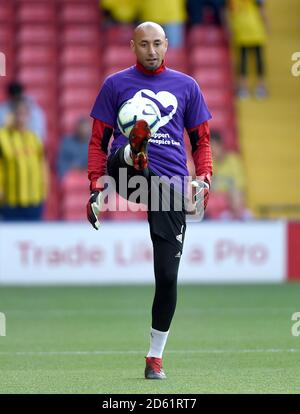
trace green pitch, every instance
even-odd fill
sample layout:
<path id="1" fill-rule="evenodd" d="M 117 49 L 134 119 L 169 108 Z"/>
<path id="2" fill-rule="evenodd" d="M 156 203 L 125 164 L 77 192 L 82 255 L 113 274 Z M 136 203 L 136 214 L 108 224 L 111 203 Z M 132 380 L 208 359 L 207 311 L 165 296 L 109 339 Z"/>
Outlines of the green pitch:
<path id="1" fill-rule="evenodd" d="M 164 358 L 164 367 L 169 379 L 165 381 L 147 381 L 143 379 L 144 357 L 148 349 L 148 337 L 153 286 L 51 288 L 0 288 L 0 311 L 6 314 L 6 337 L 0 337 L 0 393 L 208 393 L 300 393 L 300 336 L 293 336 L 291 330 L 294 323 L 291 319 L 293 313 L 300 310 L 300 284 L 279 285 L 219 285 L 179 286 L 178 304 Z"/>

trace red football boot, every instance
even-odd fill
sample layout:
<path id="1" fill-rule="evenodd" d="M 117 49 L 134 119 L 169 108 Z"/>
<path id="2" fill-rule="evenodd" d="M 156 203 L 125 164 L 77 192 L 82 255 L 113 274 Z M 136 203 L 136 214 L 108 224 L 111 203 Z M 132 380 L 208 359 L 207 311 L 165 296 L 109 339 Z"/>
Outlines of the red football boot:
<path id="1" fill-rule="evenodd" d="M 130 133 L 129 140 L 131 151 L 131 155 L 133 162 L 133 166 L 135 169 L 140 171 L 145 169 L 148 165 L 147 149 L 148 141 L 151 136 L 151 132 L 147 122 L 143 120 L 138 120 L 135 124 Z"/>
<path id="2" fill-rule="evenodd" d="M 148 379 L 157 379 L 161 380 L 167 378 L 165 373 L 163 369 L 162 368 L 162 359 L 160 358 L 150 357 L 146 357 L 145 378 Z"/>

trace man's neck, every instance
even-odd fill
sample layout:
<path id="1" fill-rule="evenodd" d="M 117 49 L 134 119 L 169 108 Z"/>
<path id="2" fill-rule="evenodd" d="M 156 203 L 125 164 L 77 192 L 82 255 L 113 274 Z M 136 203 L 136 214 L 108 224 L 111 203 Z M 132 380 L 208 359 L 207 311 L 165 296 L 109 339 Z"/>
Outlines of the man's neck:
<path id="1" fill-rule="evenodd" d="M 141 72 L 145 74 L 150 75 L 152 76 L 157 75 L 163 72 L 166 68 L 164 62 L 164 60 L 159 67 L 153 70 L 150 70 L 144 67 L 141 63 L 137 61 L 136 64 L 136 68 Z"/>

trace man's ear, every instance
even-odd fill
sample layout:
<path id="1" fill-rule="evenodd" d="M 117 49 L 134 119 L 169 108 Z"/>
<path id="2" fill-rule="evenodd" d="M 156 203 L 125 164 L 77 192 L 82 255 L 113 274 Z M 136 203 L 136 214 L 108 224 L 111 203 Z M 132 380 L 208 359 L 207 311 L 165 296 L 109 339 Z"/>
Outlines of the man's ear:
<path id="1" fill-rule="evenodd" d="M 167 51 L 168 47 L 168 40 L 166 37 L 165 42 L 165 51 Z"/>
<path id="2" fill-rule="evenodd" d="M 135 53 L 135 45 L 134 40 L 130 40 L 130 46 L 131 50 Z"/>

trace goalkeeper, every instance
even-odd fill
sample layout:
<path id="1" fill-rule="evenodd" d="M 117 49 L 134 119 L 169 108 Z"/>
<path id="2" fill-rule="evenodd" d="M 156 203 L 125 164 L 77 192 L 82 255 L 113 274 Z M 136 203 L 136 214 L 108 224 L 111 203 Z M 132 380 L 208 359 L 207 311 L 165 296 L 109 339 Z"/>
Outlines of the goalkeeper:
<path id="1" fill-rule="evenodd" d="M 107 174 L 115 179 L 117 192 L 122 195 L 123 190 L 119 181 L 119 171 L 121 167 L 127 173 L 127 183 L 132 176 L 141 175 L 148 183 L 152 177 L 178 178 L 183 181 L 188 175 L 184 137 L 184 127 L 189 132 L 196 175 L 194 185 L 193 208 L 198 211 L 205 208 L 207 204 L 212 172 L 212 165 L 208 121 L 211 117 L 199 87 L 195 80 L 187 75 L 167 68 L 164 59 L 167 49 L 168 41 L 162 27 L 155 23 L 145 21 L 136 28 L 130 45 L 137 58 L 136 65 L 112 75 L 105 80 L 92 109 L 93 129 L 89 147 L 88 173 L 91 193 L 87 206 L 88 219 L 95 229 L 99 229 L 101 217 L 101 204 L 103 185 L 102 177 Z M 155 293 L 152 309 L 152 324 L 150 334 L 150 348 L 146 358 L 145 379 L 162 379 L 166 378 L 162 365 L 162 357 L 176 305 L 177 295 L 177 275 L 183 247 L 186 224 L 186 209 L 177 210 L 172 202 L 169 209 L 161 208 L 162 196 L 160 186 L 156 195 L 160 202 L 158 211 L 152 208 L 153 187 L 148 207 L 148 219 L 154 255 Z M 123 103 L 137 96 L 150 100 L 156 104 L 161 114 L 160 125 L 157 136 L 169 137 L 163 145 L 157 145 L 146 121 L 142 120 L 136 122 L 130 133 L 129 140 L 121 132 L 117 123 L 118 112 Z M 170 189 L 172 194 L 180 194 L 176 185 Z M 114 138 L 108 155 L 108 146 L 112 133 Z M 134 189 L 126 188 L 129 197 Z"/>

